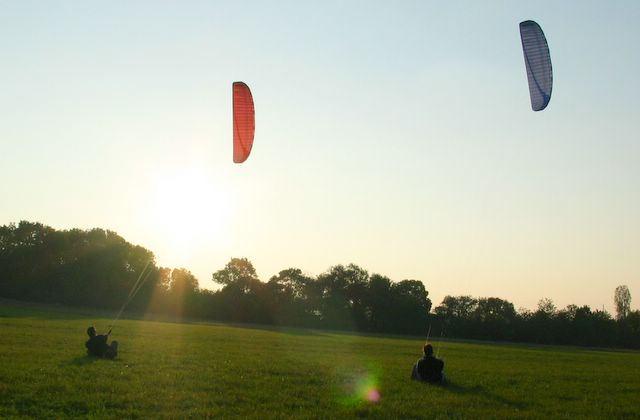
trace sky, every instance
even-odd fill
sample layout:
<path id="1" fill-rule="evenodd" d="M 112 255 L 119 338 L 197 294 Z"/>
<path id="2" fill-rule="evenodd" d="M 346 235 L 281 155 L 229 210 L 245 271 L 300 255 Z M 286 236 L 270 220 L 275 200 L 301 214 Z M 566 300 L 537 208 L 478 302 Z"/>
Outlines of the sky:
<path id="1" fill-rule="evenodd" d="M 188 268 L 205 288 L 216 288 L 210 277 L 233 257 L 248 257 L 264 282 L 285 268 L 295 267 L 314 277 L 334 265 L 353 263 L 394 280 L 421 279 L 436 306 L 447 295 L 497 296 L 513 302 L 516 307 L 534 309 L 541 298 L 551 298 L 559 308 L 575 303 L 613 312 L 614 287 L 625 283 L 632 293 L 632 309 L 640 306 L 640 137 L 637 133 L 640 99 L 639 2 L 635 1 L 201 1 L 0 1 L 0 225 L 29 219 L 60 229 L 98 227 L 113 230 L 129 241 L 154 251 L 158 266 Z M 531 111 L 518 23 L 531 18 L 541 25 L 549 43 L 554 75 L 553 95 L 547 110 Z M 242 165 L 232 163 L 231 85 L 242 80 L 252 89 L 256 110 L 256 135 L 251 157 Z"/>

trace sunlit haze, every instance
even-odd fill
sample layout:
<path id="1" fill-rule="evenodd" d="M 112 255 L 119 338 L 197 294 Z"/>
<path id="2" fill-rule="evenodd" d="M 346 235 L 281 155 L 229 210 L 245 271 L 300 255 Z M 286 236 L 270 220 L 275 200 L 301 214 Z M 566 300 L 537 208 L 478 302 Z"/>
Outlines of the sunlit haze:
<path id="1" fill-rule="evenodd" d="M 640 2 L 470 1 L 168 2 L 0 1 L 0 186 L 0 225 L 29 219 L 60 229 L 102 227 L 154 252 L 158 265 L 191 269 L 203 287 L 216 288 L 210 277 L 233 257 L 248 257 L 264 282 L 283 268 L 295 267 L 314 277 L 333 265 L 352 263 L 395 280 L 422 279 L 435 305 L 446 295 L 500 296 L 518 307 L 534 308 L 540 298 L 551 297 L 559 308 L 571 303 L 612 311 L 614 287 L 626 283 L 634 297 L 633 308 L 640 302 L 640 139 L 638 134 L 640 54 Z M 534 18 L 547 33 L 554 73 L 554 89 L 549 107 L 540 113 L 531 110 L 518 24 Z M 244 164 L 232 163 L 231 83 L 244 80 L 253 92 L 256 110 L 256 132 L 252 154 Z"/>

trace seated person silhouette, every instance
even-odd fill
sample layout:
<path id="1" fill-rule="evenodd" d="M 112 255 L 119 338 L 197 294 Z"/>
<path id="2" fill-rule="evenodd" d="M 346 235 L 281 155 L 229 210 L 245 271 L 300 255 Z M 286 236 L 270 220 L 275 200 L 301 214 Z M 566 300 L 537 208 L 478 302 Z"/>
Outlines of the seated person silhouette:
<path id="1" fill-rule="evenodd" d="M 445 383 L 445 376 L 443 372 L 444 364 L 442 360 L 438 359 L 433 356 L 433 348 L 431 344 L 426 344 L 423 348 L 424 356 L 414 365 L 411 378 L 414 380 L 437 384 L 441 384 Z"/>
<path id="2" fill-rule="evenodd" d="M 87 329 L 87 333 L 89 336 L 89 340 L 85 344 L 88 354 L 92 356 L 102 357 L 106 358 L 113 359 L 117 356 L 118 342 L 113 340 L 110 345 L 106 343 L 111 330 L 106 334 L 102 335 L 97 335 L 95 328 L 92 326 Z"/>

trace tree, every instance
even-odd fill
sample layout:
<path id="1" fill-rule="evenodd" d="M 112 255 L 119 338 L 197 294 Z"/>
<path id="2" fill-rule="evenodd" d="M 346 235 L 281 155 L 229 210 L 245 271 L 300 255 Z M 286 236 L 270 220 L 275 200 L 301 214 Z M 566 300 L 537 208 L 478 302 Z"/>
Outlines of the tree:
<path id="1" fill-rule="evenodd" d="M 484 338 L 489 338 L 495 340 L 501 340 L 510 339 L 514 336 L 513 326 L 516 316 L 516 312 L 512 303 L 502 299 L 494 297 L 488 298 L 479 298 L 478 303 L 474 312 L 474 316 L 477 326 L 475 330 L 480 332 Z"/>
<path id="2" fill-rule="evenodd" d="M 300 269 L 296 268 L 291 268 L 282 270 L 276 275 L 272 276 L 268 283 L 280 294 L 283 294 L 293 299 L 299 299 L 304 300 L 306 297 L 306 289 L 308 285 L 312 280 L 310 277 L 304 275 Z"/>
<path id="3" fill-rule="evenodd" d="M 174 293 L 178 295 L 183 296 L 186 294 L 193 294 L 198 292 L 199 286 L 197 278 L 188 270 L 184 268 L 177 268 L 172 270 L 170 277 L 169 289 L 171 293 Z"/>
<path id="4" fill-rule="evenodd" d="M 428 319 L 428 314 L 431 308 L 431 302 L 428 298 L 428 293 L 423 283 L 418 280 L 406 279 L 392 285 L 391 292 L 391 300 L 392 304 L 391 313 L 394 323 L 394 332 L 420 334 L 424 332 Z"/>
<path id="5" fill-rule="evenodd" d="M 633 311 L 630 311 L 625 319 L 619 322 L 620 336 L 620 344 L 627 347 L 638 349 L 640 348 L 640 310 Z"/>
<path id="6" fill-rule="evenodd" d="M 557 313 L 557 308 L 553 302 L 553 300 L 548 298 L 544 298 L 538 301 L 538 309 L 536 312 L 537 315 L 547 318 L 553 318 Z"/>
<path id="7" fill-rule="evenodd" d="M 620 285 L 615 289 L 614 300 L 617 314 L 616 317 L 619 320 L 624 320 L 628 315 L 630 311 L 631 297 L 630 291 L 626 285 Z"/>
<path id="8" fill-rule="evenodd" d="M 367 302 L 369 321 L 369 327 L 372 331 L 379 332 L 394 332 L 394 326 L 392 310 L 393 304 L 389 298 L 391 294 L 392 282 L 388 277 L 377 274 L 373 274 L 370 278 L 368 286 Z"/>
<path id="9" fill-rule="evenodd" d="M 226 265 L 224 269 L 219 270 L 212 274 L 212 278 L 214 282 L 221 284 L 225 286 L 234 285 L 244 292 L 248 292 L 252 285 L 259 281 L 256 271 L 251 262 L 246 258 L 232 258 Z"/>
<path id="10" fill-rule="evenodd" d="M 304 275 L 300 269 L 294 268 L 290 268 L 281 271 L 270 279 L 266 286 L 266 290 L 269 295 L 264 297 L 269 300 L 274 319 L 277 323 L 298 326 L 310 326 L 312 319 L 311 313 L 308 309 L 308 286 L 314 279 Z"/>
<path id="11" fill-rule="evenodd" d="M 366 329 L 367 320 L 365 306 L 366 296 L 369 276 L 367 271 L 354 264 L 350 264 L 346 266 L 340 265 L 333 266 L 326 272 L 319 275 L 313 287 L 315 303 L 320 314 L 323 324 L 332 328 L 345 329 Z"/>
<path id="12" fill-rule="evenodd" d="M 439 306 L 435 310 L 436 314 L 446 318 L 471 319 L 472 314 L 476 309 L 478 302 L 478 300 L 470 296 L 460 296 L 456 297 L 447 295 Z"/>
<path id="13" fill-rule="evenodd" d="M 153 254 L 144 248 L 130 244 L 115 232 L 98 228 L 89 230 L 74 229 L 62 231 L 37 223 L 22 221 L 17 225 L 0 226 L 0 296 L 50 303 L 108 308 L 119 308 L 128 298 L 141 271 L 149 263 L 149 273 L 154 273 Z M 143 308 L 151 295 L 157 279 L 151 274 L 131 302 L 131 308 Z"/>
<path id="14" fill-rule="evenodd" d="M 164 311 L 168 311 L 177 316 L 193 316 L 203 311 L 196 303 L 200 294 L 197 278 L 188 270 L 184 268 L 177 268 L 168 272 L 168 269 L 161 269 L 158 273 L 162 285 L 161 289 L 166 299 Z"/>
<path id="15" fill-rule="evenodd" d="M 475 318 L 484 322 L 489 321 L 510 322 L 516 317 L 516 312 L 512 303 L 502 299 L 494 297 L 482 298 L 478 299 L 478 303 L 475 312 Z"/>
<path id="16" fill-rule="evenodd" d="M 225 285 L 218 295 L 222 305 L 219 309 L 226 319 L 237 322 L 273 323 L 273 300 L 268 287 L 258 279 L 256 271 L 251 262 L 245 258 L 233 258 L 226 265 L 224 269 L 219 270 L 213 274 L 213 281 Z"/>

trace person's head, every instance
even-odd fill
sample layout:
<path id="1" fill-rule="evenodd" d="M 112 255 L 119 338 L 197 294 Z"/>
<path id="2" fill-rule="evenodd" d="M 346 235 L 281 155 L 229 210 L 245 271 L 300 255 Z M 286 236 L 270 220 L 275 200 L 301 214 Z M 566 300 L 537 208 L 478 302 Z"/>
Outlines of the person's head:
<path id="1" fill-rule="evenodd" d="M 89 337 L 94 337 L 96 335 L 96 331 L 94 327 L 92 326 L 90 326 L 87 330 L 87 335 L 88 333 Z"/>
<path id="2" fill-rule="evenodd" d="M 432 356 L 433 354 L 433 348 L 431 344 L 426 344 L 423 348 L 423 349 L 425 356 Z"/>

